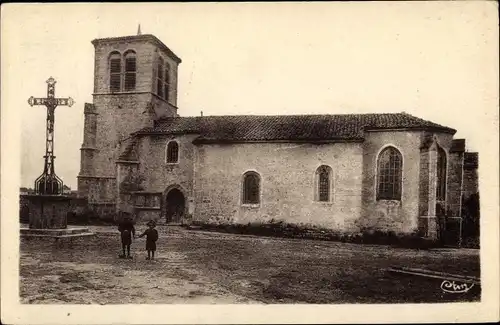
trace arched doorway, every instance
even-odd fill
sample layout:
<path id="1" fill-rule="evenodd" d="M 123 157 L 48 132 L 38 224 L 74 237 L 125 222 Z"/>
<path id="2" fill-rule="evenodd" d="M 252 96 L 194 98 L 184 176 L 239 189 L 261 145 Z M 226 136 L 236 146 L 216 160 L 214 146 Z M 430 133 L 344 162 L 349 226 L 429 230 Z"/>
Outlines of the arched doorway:
<path id="1" fill-rule="evenodd" d="M 178 188 L 174 188 L 167 192 L 165 199 L 165 204 L 166 208 L 165 211 L 166 223 L 180 223 L 183 217 L 185 212 L 186 202 L 185 198 L 182 192 Z"/>

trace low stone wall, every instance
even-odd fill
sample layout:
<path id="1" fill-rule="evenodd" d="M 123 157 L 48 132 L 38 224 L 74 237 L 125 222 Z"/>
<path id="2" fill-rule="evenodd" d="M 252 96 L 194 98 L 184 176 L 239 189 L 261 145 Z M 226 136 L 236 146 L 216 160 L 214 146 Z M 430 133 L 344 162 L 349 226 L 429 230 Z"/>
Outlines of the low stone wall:
<path id="1" fill-rule="evenodd" d="M 27 195 L 20 195 L 20 202 L 19 200 L 20 206 L 20 223 L 24 224 L 28 224 L 29 222 L 29 202 L 26 196 Z"/>
<path id="2" fill-rule="evenodd" d="M 73 198 L 71 201 L 71 209 L 68 216 L 68 223 L 78 225 L 106 225 L 115 224 L 117 217 L 116 208 L 115 203 L 111 202 L 97 203 L 88 203 L 87 199 L 83 198 Z"/>
<path id="3" fill-rule="evenodd" d="M 410 234 L 397 234 L 393 232 L 367 231 L 356 233 L 345 233 L 334 231 L 330 229 L 314 227 L 315 226 L 298 225 L 280 222 L 272 223 L 224 224 L 206 223 L 193 221 L 188 228 L 195 229 L 232 233 L 265 236 L 307 239 L 344 242 L 362 244 L 388 245 L 400 247 L 422 249 L 427 249 L 440 246 L 438 242 L 421 237 L 416 233 Z"/>

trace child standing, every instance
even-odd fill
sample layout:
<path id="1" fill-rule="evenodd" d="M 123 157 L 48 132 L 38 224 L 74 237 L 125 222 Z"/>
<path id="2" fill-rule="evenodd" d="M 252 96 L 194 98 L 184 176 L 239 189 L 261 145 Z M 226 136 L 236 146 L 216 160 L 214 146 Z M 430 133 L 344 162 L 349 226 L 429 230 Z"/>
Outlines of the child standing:
<path id="1" fill-rule="evenodd" d="M 154 260 L 154 256 L 156 249 L 156 242 L 158 239 L 158 232 L 155 228 L 156 224 L 154 220 L 150 220 L 147 224 L 149 228 L 144 231 L 139 237 L 140 238 L 144 236 L 146 236 L 146 249 L 148 253 L 148 257 L 145 259 L 150 260 L 150 259 Z"/>
<path id="2" fill-rule="evenodd" d="M 130 246 L 132 242 L 132 237 L 136 238 L 135 237 L 135 229 L 133 221 L 130 216 L 129 217 L 128 215 L 123 218 L 119 224 L 118 229 L 120 231 L 121 235 L 122 248 L 123 254 L 118 257 L 123 258 L 131 258 L 130 253 Z M 127 255 L 124 254 L 127 252 Z"/>

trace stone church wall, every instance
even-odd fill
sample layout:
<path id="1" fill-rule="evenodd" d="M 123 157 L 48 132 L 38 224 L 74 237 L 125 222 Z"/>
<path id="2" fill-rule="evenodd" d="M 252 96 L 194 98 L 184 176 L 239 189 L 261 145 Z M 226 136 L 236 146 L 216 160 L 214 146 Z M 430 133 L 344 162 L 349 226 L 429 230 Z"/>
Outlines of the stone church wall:
<path id="1" fill-rule="evenodd" d="M 449 154 L 448 171 L 448 194 L 447 201 L 449 208 L 453 215 L 457 217 L 461 215 L 462 194 L 463 174 L 463 170 L 464 152 L 453 152 Z"/>
<path id="2" fill-rule="evenodd" d="M 198 135 L 182 135 L 178 136 L 146 137 L 142 138 L 139 150 L 140 160 L 140 172 L 145 176 L 146 191 L 163 192 L 169 187 L 173 185 L 178 185 L 186 192 L 183 194 L 189 197 L 192 196 L 193 172 L 193 163 L 195 146 L 191 143 Z M 176 141 L 179 146 L 179 154 L 178 163 L 166 163 L 166 149 L 168 141 Z"/>
<path id="3" fill-rule="evenodd" d="M 478 170 L 476 169 L 471 169 L 467 168 L 469 169 L 464 169 L 464 173 L 463 194 L 464 198 L 468 198 L 473 194 L 477 194 L 479 190 L 478 179 Z"/>
<path id="4" fill-rule="evenodd" d="M 144 112 L 147 108 L 151 98 L 151 94 L 124 94 L 112 96 L 104 95 L 94 96 L 94 104 L 98 114 L 97 125 L 97 129 L 96 146 L 98 150 L 94 155 L 94 165 L 93 176 L 115 176 L 115 162 L 118 158 L 119 154 L 119 141 L 123 141 L 129 137 L 131 133 L 141 128 L 149 118 Z"/>
<path id="5" fill-rule="evenodd" d="M 420 151 L 420 161 L 419 166 L 420 170 L 419 183 L 419 205 L 418 216 L 427 216 L 429 211 L 429 192 L 431 187 L 429 174 L 430 168 L 429 164 L 430 160 L 429 148 L 424 143 L 425 139 L 422 139 Z"/>
<path id="6" fill-rule="evenodd" d="M 361 213 L 361 197 L 363 153 L 361 143 L 311 144 L 274 143 L 211 145 L 200 145 L 196 151 L 195 166 L 195 200 L 196 204 L 194 221 L 207 221 L 218 219 L 224 222 L 245 224 L 251 222 L 284 221 L 297 224 L 310 224 L 345 231 L 352 230 Z M 257 171 L 261 178 L 261 203 L 257 206 L 245 206 L 241 204 L 243 174 L 248 171 Z M 315 175 L 317 168 L 322 165 L 329 165 L 333 172 L 332 197 L 331 202 L 315 202 Z"/>
<path id="7" fill-rule="evenodd" d="M 446 208 L 451 211 L 457 213 L 459 212 L 460 200 L 461 200 L 460 196 L 461 191 L 459 188 L 461 185 L 456 181 L 460 182 L 461 176 L 461 171 L 458 170 L 459 166 L 457 164 L 463 165 L 463 164 L 459 156 L 458 158 L 455 153 L 451 152 L 450 151 L 452 145 L 453 137 L 452 135 L 439 133 L 434 133 L 433 136 L 435 137 L 437 145 L 444 149 L 446 153 L 447 163 L 446 186 Z"/>
<path id="8" fill-rule="evenodd" d="M 394 231 L 398 233 L 410 233 L 417 230 L 419 216 L 428 214 L 428 198 L 430 190 L 435 190 L 435 186 L 430 186 L 429 182 L 432 178 L 430 174 L 429 163 L 436 163 L 430 158 L 428 150 L 422 148 L 422 143 L 423 132 L 393 131 L 395 132 L 369 132 L 365 133 L 364 151 L 363 210 L 363 216 L 359 223 L 361 227 L 385 231 Z M 389 145 L 396 147 L 403 156 L 403 173 L 402 196 L 401 200 L 376 200 L 376 181 L 377 159 L 382 149 Z M 460 178 L 459 158 L 448 155 L 448 203 L 456 204 L 460 200 L 455 184 L 450 187 L 450 183 Z M 435 134 L 436 142 L 448 153 L 451 145 L 452 136 L 447 134 Z M 454 204 L 452 208 L 457 209 Z"/>
<path id="9" fill-rule="evenodd" d="M 408 233 L 417 228 L 418 217 L 419 197 L 419 180 L 421 132 L 365 132 L 363 167 L 364 176 L 363 179 L 363 201 L 364 203 L 362 217 L 358 223 L 361 228 L 365 228 L 384 231 L 394 231 L 397 233 Z M 380 152 L 389 144 L 397 148 L 403 156 L 403 172 L 402 197 L 401 201 L 391 200 L 376 200 L 376 182 L 377 159 Z"/>
<path id="10" fill-rule="evenodd" d="M 159 206 L 161 210 L 157 210 L 157 204 L 155 200 L 155 207 L 142 207 L 136 211 L 137 215 L 140 220 L 146 220 L 154 219 L 160 222 L 166 221 L 161 219 L 165 217 L 165 196 L 170 189 L 175 188 L 179 189 L 183 194 L 185 198 L 185 214 L 192 212 L 193 206 L 192 194 L 194 181 L 193 178 L 193 163 L 195 146 L 191 143 L 198 135 L 183 135 L 173 136 L 150 136 L 139 138 L 137 151 L 139 158 L 139 165 L 134 165 L 137 169 L 137 174 L 143 178 L 141 185 L 141 191 L 149 193 L 162 193 L 162 197 Z M 167 143 L 171 141 L 177 141 L 179 148 L 178 163 L 166 163 L 166 153 Z M 124 204 L 133 209 L 134 207 L 127 203 L 128 200 L 125 195 L 120 201 L 120 210 L 124 210 L 133 213 L 125 208 Z M 121 174 L 125 175 L 128 166 L 123 164 Z"/>
<path id="11" fill-rule="evenodd" d="M 81 192 L 87 194 L 81 197 L 87 198 L 90 202 L 94 203 L 99 202 L 114 202 L 116 195 L 116 178 L 104 178 L 87 177 L 83 178 L 79 178 L 78 182 L 79 184 L 78 186 Z"/>

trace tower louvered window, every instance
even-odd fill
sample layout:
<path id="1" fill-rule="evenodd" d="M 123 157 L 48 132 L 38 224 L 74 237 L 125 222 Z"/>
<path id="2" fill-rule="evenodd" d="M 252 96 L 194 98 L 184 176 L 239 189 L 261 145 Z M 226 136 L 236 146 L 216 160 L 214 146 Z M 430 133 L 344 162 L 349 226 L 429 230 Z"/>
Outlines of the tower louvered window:
<path id="1" fill-rule="evenodd" d="M 125 58 L 125 91 L 128 91 L 135 90 L 136 86 L 136 54 L 132 51 L 130 51 L 126 53 Z"/>
<path id="2" fill-rule="evenodd" d="M 157 87 L 156 92 L 157 90 L 157 95 L 162 98 L 164 97 L 164 85 L 163 87 L 164 81 L 164 61 L 161 57 L 158 59 L 157 74 Z"/>
<path id="3" fill-rule="evenodd" d="M 118 53 L 113 53 L 110 57 L 109 61 L 110 83 L 110 91 L 115 92 L 120 91 L 121 89 L 121 55 Z"/>
<path id="4" fill-rule="evenodd" d="M 169 100 L 170 84 L 170 67 L 168 63 L 166 65 L 164 80 L 164 86 L 163 84 L 164 90 L 164 97 L 167 102 Z"/>

